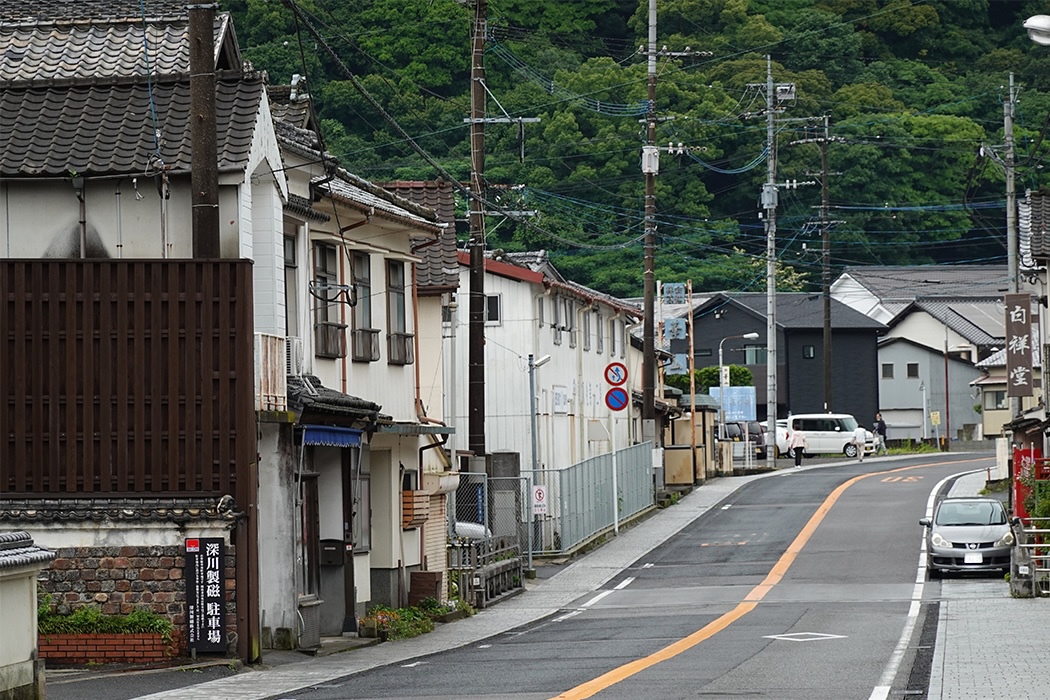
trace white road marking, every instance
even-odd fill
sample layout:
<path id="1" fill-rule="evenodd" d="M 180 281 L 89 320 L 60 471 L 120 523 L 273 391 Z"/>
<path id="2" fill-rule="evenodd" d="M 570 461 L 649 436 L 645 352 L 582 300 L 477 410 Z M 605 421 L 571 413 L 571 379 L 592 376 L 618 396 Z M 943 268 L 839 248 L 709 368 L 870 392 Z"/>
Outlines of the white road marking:
<path id="1" fill-rule="evenodd" d="M 582 604 L 581 608 L 587 608 L 593 605 L 599 601 L 603 598 L 609 595 L 614 591 L 610 590 L 606 590 L 599 593 L 592 599 Z"/>
<path id="2" fill-rule="evenodd" d="M 651 568 L 655 565 L 652 563 L 647 563 L 640 567 L 644 569 Z"/>
<path id="3" fill-rule="evenodd" d="M 910 644 L 918 619 L 925 583 L 927 556 L 925 532 L 922 537 L 919 562 L 910 606 L 904 629 L 896 647 L 880 679 L 880 684 L 874 688 L 868 700 L 887 700 L 894 680 Z M 932 517 L 933 510 L 937 493 L 946 482 L 962 475 L 951 475 L 937 483 L 930 492 L 926 508 L 926 517 Z"/>
<path id="4" fill-rule="evenodd" d="M 721 510 L 728 510 L 731 506 L 731 504 L 727 504 L 723 506 L 722 506 Z"/>
<path id="5" fill-rule="evenodd" d="M 424 665 L 428 662 L 421 661 L 417 661 L 412 663 L 402 665 L 402 668 L 413 668 L 419 666 Z"/>
<path id="6" fill-rule="evenodd" d="M 580 614 L 585 610 L 577 609 L 554 619 L 553 622 L 560 622 Z"/>
<path id="7" fill-rule="evenodd" d="M 621 590 L 625 588 L 632 583 L 635 579 L 635 577 L 629 577 L 613 588 L 616 590 Z"/>
<path id="8" fill-rule="evenodd" d="M 778 635 L 768 635 L 763 638 L 785 641 L 801 642 L 816 641 L 821 641 L 831 639 L 843 639 L 848 637 L 843 635 L 839 635 L 820 633 L 810 633 L 805 632 L 801 633 L 794 633 Z"/>

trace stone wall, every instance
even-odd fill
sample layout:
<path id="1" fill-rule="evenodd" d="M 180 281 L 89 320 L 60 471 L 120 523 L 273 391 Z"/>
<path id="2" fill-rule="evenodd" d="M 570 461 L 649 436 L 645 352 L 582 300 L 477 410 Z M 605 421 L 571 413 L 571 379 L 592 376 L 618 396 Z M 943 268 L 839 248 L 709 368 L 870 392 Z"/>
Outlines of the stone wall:
<path id="1" fill-rule="evenodd" d="M 82 607 L 96 606 L 106 615 L 127 614 L 137 609 L 146 608 L 171 620 L 179 634 L 175 656 L 187 653 L 183 634 L 186 624 L 186 590 L 183 572 L 185 560 L 182 546 L 120 546 L 116 547 L 80 547 L 58 548 L 51 568 L 42 572 L 41 586 L 51 597 L 52 609 L 59 614 L 69 614 Z M 235 560 L 233 547 L 227 545 L 225 552 L 226 625 L 228 648 L 232 653 L 236 648 Z"/>

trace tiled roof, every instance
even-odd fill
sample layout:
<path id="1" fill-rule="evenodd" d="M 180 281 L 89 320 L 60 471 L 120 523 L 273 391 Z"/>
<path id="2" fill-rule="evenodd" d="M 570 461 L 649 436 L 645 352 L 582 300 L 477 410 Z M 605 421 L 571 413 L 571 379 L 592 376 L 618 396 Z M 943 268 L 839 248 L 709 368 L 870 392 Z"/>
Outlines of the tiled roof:
<path id="1" fill-rule="evenodd" d="M 993 295 L 1004 292 L 1008 286 L 1007 265 L 929 265 L 925 266 L 866 266 L 846 268 L 842 274 L 850 276 L 882 301 L 910 301 L 921 296 L 968 296 Z"/>
<path id="2" fill-rule="evenodd" d="M 311 375 L 293 376 L 288 376 L 288 387 L 289 403 L 292 410 L 301 413 L 327 414 L 346 417 L 358 422 L 371 424 L 381 419 L 389 421 L 390 417 L 379 413 L 381 406 L 373 402 L 343 393 L 323 385 L 318 377 Z"/>
<path id="3" fill-rule="evenodd" d="M 207 520 L 218 520 L 234 521 L 240 516 L 233 498 L 227 495 L 217 499 L 187 498 L 89 498 L 87 493 L 84 498 L 64 499 L 4 499 L 0 505 L 0 521 L 51 523 L 59 521 L 78 522 L 124 521 L 159 521 L 179 523 Z"/>
<path id="4" fill-rule="evenodd" d="M 86 176 L 152 172 L 151 156 L 155 150 L 153 113 L 161 136 L 160 157 L 173 173 L 189 172 L 191 164 L 190 113 L 190 89 L 188 80 L 160 81 L 150 86 L 133 78 L 40 85 L 14 85 L 0 91 L 0 139 L 0 176 L 13 177 L 40 176 L 68 176 L 71 170 Z M 220 172 L 242 170 L 248 159 L 264 87 L 261 77 L 243 78 L 239 76 L 216 79 L 216 107 L 218 166 Z"/>
<path id="5" fill-rule="evenodd" d="M 118 19 L 137 19 L 141 21 L 143 14 L 150 19 L 185 15 L 187 3 L 168 0 L 141 0 L 4 0 L 2 13 L 5 21 L 9 22 L 22 21 L 40 21 L 58 18 L 81 21 L 94 21 Z"/>
<path id="6" fill-rule="evenodd" d="M 926 312 L 975 345 L 982 346 L 1001 344 L 1006 337 L 1005 318 L 1005 310 L 1002 299 L 946 299 L 924 298 L 916 301 L 915 307 Z"/>
<path id="7" fill-rule="evenodd" d="M 456 250 L 455 209 L 454 191 L 450 183 L 443 181 L 398 181 L 379 184 L 385 189 L 434 211 L 437 216 L 437 220 L 448 225 L 440 234 L 436 244 L 419 249 L 423 262 L 417 269 L 417 281 L 423 294 L 428 289 L 438 291 L 458 288 L 459 274 Z"/>
<path id="8" fill-rule="evenodd" d="M 0 20 L 0 81 L 44 81 L 121 76 L 172 75 L 189 73 L 189 24 L 184 12 L 181 19 L 155 20 L 144 26 L 141 20 L 126 22 L 108 22 L 97 19 L 89 23 L 53 22 L 13 23 L 9 17 Z M 240 69 L 240 58 L 232 41 L 224 41 L 230 24 L 229 14 L 221 14 L 215 18 L 215 42 L 225 50 L 217 52 L 217 67 L 221 69 Z"/>
<path id="9" fill-rule="evenodd" d="M 55 554 L 48 550 L 36 546 L 28 533 L 23 531 L 14 532 L 0 532 L 0 570 L 32 565 L 40 565 L 48 563 L 55 558 Z"/>
<path id="10" fill-rule="evenodd" d="M 408 201 L 384 190 L 340 168 L 335 178 L 316 178 L 314 182 L 318 189 L 364 211 L 389 218 L 409 222 L 425 230 L 435 232 L 439 230 L 432 213 L 430 218 L 425 218 L 422 214 L 427 211 Z"/>
<path id="11" fill-rule="evenodd" d="M 823 295 L 798 292 L 777 292 L 776 297 L 776 322 L 779 327 L 798 329 L 812 329 L 823 328 Z M 831 324 L 836 329 L 884 329 L 885 325 L 832 298 L 831 303 Z M 762 318 L 766 318 L 767 298 L 766 293 L 734 293 L 726 295 L 730 301 L 741 304 Z"/>

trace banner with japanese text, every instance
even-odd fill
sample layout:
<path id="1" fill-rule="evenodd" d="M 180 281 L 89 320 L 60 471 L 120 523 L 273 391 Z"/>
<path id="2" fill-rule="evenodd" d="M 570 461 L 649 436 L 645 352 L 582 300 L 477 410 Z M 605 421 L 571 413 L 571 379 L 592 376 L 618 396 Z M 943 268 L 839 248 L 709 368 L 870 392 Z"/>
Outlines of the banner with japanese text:
<path id="1" fill-rule="evenodd" d="M 1033 367 L 1031 305 L 1031 294 L 1005 294 L 1007 397 L 1033 396 Z"/>
<path id="2" fill-rule="evenodd" d="M 189 649 L 199 652 L 227 652 L 225 608 L 225 573 L 224 540 L 220 538 L 187 538 L 185 542 L 185 564 L 184 571 L 186 594 L 187 641 Z"/>

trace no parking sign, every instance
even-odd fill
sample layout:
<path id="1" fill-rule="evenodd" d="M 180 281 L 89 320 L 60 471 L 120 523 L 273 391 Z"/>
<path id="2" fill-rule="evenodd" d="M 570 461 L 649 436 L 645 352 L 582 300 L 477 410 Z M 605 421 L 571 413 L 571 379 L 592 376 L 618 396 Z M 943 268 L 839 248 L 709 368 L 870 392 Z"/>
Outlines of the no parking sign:
<path id="1" fill-rule="evenodd" d="M 533 515 L 547 515 L 548 509 L 547 500 L 548 496 L 546 487 L 542 485 L 534 485 L 532 488 L 532 511 Z"/>

